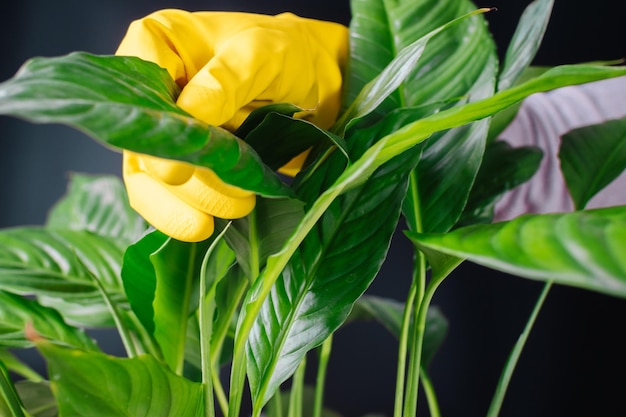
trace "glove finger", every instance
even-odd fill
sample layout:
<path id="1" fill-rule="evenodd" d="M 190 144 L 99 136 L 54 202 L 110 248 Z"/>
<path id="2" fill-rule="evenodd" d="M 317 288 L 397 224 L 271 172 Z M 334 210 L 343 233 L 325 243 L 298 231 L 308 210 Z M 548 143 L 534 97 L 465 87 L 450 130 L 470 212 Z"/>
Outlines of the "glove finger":
<path id="1" fill-rule="evenodd" d="M 123 175 L 131 206 L 150 224 L 165 234 L 180 241 L 195 242 L 204 240 L 212 235 L 214 228 L 214 220 L 212 216 L 185 203 L 165 188 L 161 183 L 140 170 L 139 162 L 133 153 L 125 153 L 123 163 Z"/>
<path id="2" fill-rule="evenodd" d="M 204 176 L 198 175 L 193 175 L 186 183 L 176 186 L 164 185 L 170 192 L 189 205 L 199 210 L 220 218 L 229 219 L 241 218 L 249 214 L 254 208 L 256 199 L 254 194 L 248 192 L 225 184 L 214 174 L 206 175 L 206 171 Z M 223 193 L 218 190 L 219 187 L 226 189 L 230 188 L 234 194 L 242 195 L 242 197 L 235 197 Z"/>
<path id="3" fill-rule="evenodd" d="M 167 184 L 174 185 L 179 185 L 184 183 L 190 179 L 195 171 L 195 167 L 192 165 L 187 163 L 165 159 L 143 154 L 137 156 L 139 159 L 139 163 L 143 171 L 146 171 L 150 176 L 154 177 Z"/>

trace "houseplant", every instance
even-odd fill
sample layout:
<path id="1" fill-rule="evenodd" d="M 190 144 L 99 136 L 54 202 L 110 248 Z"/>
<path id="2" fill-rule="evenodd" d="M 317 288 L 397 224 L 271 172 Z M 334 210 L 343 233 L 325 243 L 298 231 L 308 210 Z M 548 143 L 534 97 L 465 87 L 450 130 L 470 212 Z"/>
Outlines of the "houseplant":
<path id="1" fill-rule="evenodd" d="M 151 230 L 125 205 L 124 190 L 115 179 L 75 176 L 68 196 L 52 210 L 47 227 L 4 231 L 3 312 L 11 329 L 4 346 L 21 347 L 35 344 L 49 361 L 51 377 L 62 415 L 142 415 L 154 415 L 156 408 L 168 415 L 210 414 L 214 388 L 218 406 L 238 416 L 246 368 L 256 415 L 269 400 L 268 412 L 279 413 L 278 385 L 293 374 L 288 414 L 297 415 L 303 392 L 301 363 L 307 351 L 321 344 L 322 359 L 330 350 L 331 334 L 348 318 L 358 320 L 358 313 L 373 316 L 400 334 L 398 414 L 415 415 L 417 384 L 426 386 L 432 415 L 437 409 L 425 368 L 442 336 L 444 318 L 433 309 L 426 328 L 429 296 L 463 257 L 524 276 L 623 296 L 624 269 L 614 257 L 602 258 L 603 250 L 621 251 L 621 208 L 589 213 L 528 217 L 503 225 L 487 225 L 493 200 L 507 189 L 527 179 L 537 162 L 537 153 L 529 149 L 511 149 L 490 141 L 489 117 L 534 92 L 626 73 L 623 68 L 580 66 L 558 68 L 513 88 L 533 57 L 553 2 L 536 1 L 522 21 L 507 58 L 499 71 L 490 38 L 480 14 L 464 15 L 475 8 L 466 2 L 437 3 L 450 14 L 433 12 L 433 19 L 411 20 L 411 13 L 432 4 L 426 1 L 396 8 L 369 1 L 353 3 L 353 36 L 384 46 L 386 40 L 372 36 L 371 18 L 394 14 L 403 25 L 397 34 L 404 52 L 379 57 L 374 74 L 353 64 L 345 97 L 346 111 L 330 135 L 290 118 L 293 108 L 285 104 L 262 110 L 254 128 L 236 133 L 251 144 L 278 131 L 289 137 L 295 129 L 336 149 L 325 162 L 302 173 L 289 188 L 266 169 L 266 179 L 253 190 L 261 195 L 253 217 L 221 226 L 211 240 L 197 244 L 179 243 Z M 108 96 L 126 93 L 110 73 L 124 64 L 129 78 L 120 80 L 141 87 L 142 98 L 167 97 L 157 102 L 158 117 L 174 124 L 181 120 L 194 127 L 196 136 L 179 136 L 182 142 L 212 134 L 222 137 L 229 134 L 191 120 L 172 105 L 177 91 L 161 70 L 137 60 L 80 54 L 30 62 L 22 73 L 2 85 L 0 112 L 39 121 L 71 123 L 106 143 L 147 153 L 155 142 L 166 146 L 173 137 L 148 137 L 142 146 L 135 142 L 147 125 L 110 123 L 103 127 L 70 108 L 44 101 L 60 97 L 52 79 L 83 85 L 106 98 L 97 102 L 111 114 L 119 105 Z M 383 260 L 401 209 L 419 249 L 404 321 L 399 318 L 397 302 L 361 297 Z M 76 327 L 117 324 L 132 360 L 119 360 L 97 353 L 98 347 Z M 268 151 L 257 147 L 250 162 L 239 165 L 236 172 L 219 172 L 225 181 L 252 188 L 238 173 L 262 169 L 281 147 Z M 589 254 L 608 281 L 569 258 L 560 264 L 557 255 L 573 249 Z M 220 381 L 210 378 L 222 359 L 233 363 L 230 397 L 222 393 Z M 9 411 L 20 416 L 19 400 L 5 377 L 2 393 Z M 598 243 L 593 226 L 599 223 L 615 229 L 616 237 L 608 246 Z M 485 240 L 509 236 L 508 231 L 529 235 L 529 241 L 504 241 L 500 254 Z M 506 157 L 518 162 L 504 174 L 486 162 Z M 525 259 L 513 255 L 536 248 L 538 233 L 545 233 L 540 253 Z M 371 60 L 371 46 L 354 42 L 352 54 Z M 91 71 L 98 73 L 105 87 L 84 81 Z M 217 152 L 199 155 L 214 169 Z M 446 72 L 424 70 L 437 58 Z M 159 156 L 192 157 L 171 148 Z M 571 239 L 558 239 L 564 227 L 574 234 Z M 152 393 L 142 392 L 146 379 L 153 380 Z M 582 195 L 589 191 L 573 183 L 573 194 Z M 380 83 L 365 86 L 363 81 L 379 75 Z M 132 138 L 119 134 L 122 127 L 134 129 Z M 323 383 L 322 377 L 315 403 L 319 409 Z M 141 390 L 138 397 L 122 395 L 133 388 Z M 232 361 L 229 352 L 231 332 L 235 337 Z M 36 294 L 37 301 L 23 299 L 20 294 Z M 220 159 L 228 144 L 217 144 Z M 285 346 L 295 346 L 293 355 L 287 355 Z M 494 183 L 480 182 L 480 178 L 497 179 Z M 486 146 L 492 159 L 483 159 Z M 426 280 L 427 264 L 433 272 Z M 145 104 L 141 97 L 132 105 Z"/>

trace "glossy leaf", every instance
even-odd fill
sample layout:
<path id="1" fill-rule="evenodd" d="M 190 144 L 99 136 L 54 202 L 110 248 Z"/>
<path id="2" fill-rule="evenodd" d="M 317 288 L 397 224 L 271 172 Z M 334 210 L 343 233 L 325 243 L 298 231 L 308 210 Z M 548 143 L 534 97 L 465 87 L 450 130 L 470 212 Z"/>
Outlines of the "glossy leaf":
<path id="1" fill-rule="evenodd" d="M 542 40 L 550 18 L 554 2 L 554 0 L 535 0 L 527 7 L 521 17 L 515 32 L 511 40 L 506 53 L 502 70 L 498 80 L 498 90 L 503 90 L 512 87 L 516 81 L 531 63 L 535 56 L 538 50 Z"/>
<path id="2" fill-rule="evenodd" d="M 121 274 L 126 294 L 131 307 L 137 318 L 149 334 L 154 334 L 154 311 L 153 304 L 156 288 L 156 276 L 154 268 L 150 259 L 150 255 L 154 253 L 168 240 L 167 236 L 160 232 L 155 230 L 147 234 L 141 239 L 127 248 L 125 252 Z"/>
<path id="3" fill-rule="evenodd" d="M 619 176 L 626 168 L 626 119 L 609 121 L 596 125 L 580 128 L 563 135 L 559 156 L 561 163 L 561 168 L 575 207 L 582 210 L 591 198 Z"/>
<path id="4" fill-rule="evenodd" d="M 403 106 L 413 106 L 439 102 L 444 109 L 452 97 L 466 97 L 456 101 L 457 105 L 487 97 L 493 94 L 496 73 L 495 58 L 495 47 L 482 16 L 473 16 L 462 20 L 433 37 L 429 42 L 420 59 L 395 94 L 391 95 L 379 108 L 380 117 L 394 109 Z M 348 90 L 347 99 L 351 98 L 356 90 L 383 69 L 398 52 L 421 36 L 477 8 L 469 1 L 438 1 L 432 0 L 389 2 L 377 0 L 360 0 L 353 3 L 354 17 L 351 26 L 351 60 L 349 66 Z M 416 187 L 419 203 L 409 196 L 405 210 L 410 226 L 414 222 L 412 213 L 416 212 L 414 204 L 421 204 L 420 212 L 425 216 L 422 222 L 429 230 L 444 230 L 452 226 L 459 217 L 479 166 L 485 140 L 487 121 L 478 124 L 453 131 L 437 133 L 428 140 L 418 170 L 419 183 Z"/>
<path id="5" fill-rule="evenodd" d="M 626 206 L 561 214 L 535 215 L 525 215 L 511 221 L 496 224 L 467 226 L 446 234 L 410 234 L 412 239 L 418 247 L 459 257 L 501 271 L 527 278 L 583 288 L 621 297 L 626 297 L 626 263 L 623 254 L 626 249 Z"/>
<path id="6" fill-rule="evenodd" d="M 55 398 L 51 390 L 49 382 L 45 381 L 40 382 L 24 381 L 19 381 L 14 384 L 26 410 L 31 417 L 58 417 L 58 410 Z"/>
<path id="7" fill-rule="evenodd" d="M 419 156 L 419 148 L 395 158 L 375 172 L 363 185 L 340 197 L 326 210 L 314 232 L 308 235 L 271 291 L 257 318 L 248 340 L 247 349 L 248 376 L 256 408 L 262 406 L 271 396 L 276 388 L 293 373 L 307 351 L 319 345 L 344 322 L 353 304 L 368 287 L 385 259 L 390 240 L 399 218 L 400 208 L 407 189 L 408 174 L 415 165 Z M 334 153 L 328 161 L 331 166 L 342 166 L 346 163 L 341 154 Z M 308 187 L 315 187 L 315 180 L 306 182 Z M 316 175 L 327 177 L 323 171 L 317 171 Z"/>
<path id="8" fill-rule="evenodd" d="M 83 231 L 55 230 L 33 227 L 23 227 L 0 231 L 0 288 L 17 293 L 28 293 L 61 297 L 65 299 L 80 298 L 97 292 L 88 272 L 95 274 L 106 288 L 113 293 L 120 291 L 119 271 L 124 248 L 115 240 Z"/>
<path id="9" fill-rule="evenodd" d="M 189 381 L 172 373 L 167 367 L 150 356 L 146 355 L 130 359 L 120 359 L 100 353 L 90 353 L 58 347 L 47 342 L 39 341 L 37 347 L 47 361 L 52 388 L 57 400 L 60 416 L 139 417 L 199 417 L 204 415 L 201 384 Z"/>
<path id="10" fill-rule="evenodd" d="M 462 217 L 456 227 L 464 225 L 479 223 L 490 223 L 494 215 L 494 209 L 497 199 L 505 193 L 530 179 L 538 169 L 542 156 L 542 150 L 532 147 L 522 147 L 514 148 L 504 141 L 494 141 L 487 146 L 480 169 L 470 195 Z"/>
<path id="11" fill-rule="evenodd" d="M 430 40 L 441 32 L 448 30 L 455 24 L 477 12 L 473 12 L 454 20 L 446 21 L 439 27 L 435 27 L 427 33 L 411 40 L 408 45 L 397 48 L 391 55 L 391 60 L 383 65 L 383 69 L 373 79 L 363 86 L 348 108 L 341 116 L 333 130 L 341 134 L 360 119 L 375 111 L 386 99 L 393 100 L 392 94 L 404 83 L 410 83 L 409 75 L 415 70 L 426 47 Z M 360 55 L 356 53 L 351 55 L 351 59 L 357 59 Z M 396 27 L 391 26 L 388 30 L 390 31 Z M 404 101 L 402 95 L 400 99 Z"/>
<path id="12" fill-rule="evenodd" d="M 23 348 L 32 346 L 32 342 L 28 340 L 24 334 L 24 330 L 28 323 L 32 325 L 38 333 L 56 343 L 87 350 L 98 350 L 96 345 L 83 331 L 68 325 L 57 311 L 43 306 L 34 300 L 27 299 L 21 296 L 0 290 L 0 346 L 4 347 Z"/>
<path id="13" fill-rule="evenodd" d="M 160 347 L 166 362 L 171 369 L 178 373 L 182 372 L 184 357 L 188 318 L 197 305 L 198 298 L 197 294 L 202 260 L 208 247 L 208 242 L 191 243 L 178 241 L 170 238 L 155 252 L 149 256 L 154 269 L 156 278 L 156 284 L 153 304 L 154 312 L 154 336 Z"/>
<path id="14" fill-rule="evenodd" d="M 53 229 L 60 229 L 86 231 L 130 243 L 136 240 L 147 228 L 145 221 L 130 207 L 124 186 L 119 178 L 114 176 L 98 176 L 75 173 L 71 175 L 67 194 L 58 202 L 53 207 L 49 213 L 46 226 Z"/>
<path id="15" fill-rule="evenodd" d="M 290 195 L 290 191 L 273 171 L 266 167 L 251 148 L 226 130 L 206 124 L 190 116 L 174 104 L 180 90 L 165 70 L 152 63 L 133 57 L 111 56 L 98 56 L 85 53 L 73 53 L 65 56 L 50 58 L 34 58 L 27 62 L 13 78 L 0 84 L 0 114 L 16 116 L 37 123 L 62 123 L 81 130 L 106 145 L 161 157 L 181 160 L 213 169 L 226 182 L 271 197 Z"/>
<path id="16" fill-rule="evenodd" d="M 246 136 L 245 140 L 262 158 L 265 163 L 273 169 L 277 169 L 288 163 L 291 159 L 310 148 L 322 144 L 334 144 L 346 155 L 346 146 L 341 138 L 329 132 L 324 130 L 305 120 L 297 119 L 278 113 L 269 113 L 260 124 L 256 127 Z"/>

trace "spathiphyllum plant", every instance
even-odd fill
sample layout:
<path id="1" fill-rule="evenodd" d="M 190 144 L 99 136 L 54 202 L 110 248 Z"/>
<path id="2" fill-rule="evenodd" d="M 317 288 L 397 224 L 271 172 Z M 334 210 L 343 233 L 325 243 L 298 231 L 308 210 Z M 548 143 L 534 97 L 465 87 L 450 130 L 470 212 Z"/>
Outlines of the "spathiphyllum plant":
<path id="1" fill-rule="evenodd" d="M 496 139 L 521 101 L 533 93 L 625 75 L 626 67 L 607 65 L 568 65 L 533 72 L 530 66 L 551 14 L 553 0 L 535 0 L 523 14 L 502 63 L 499 59 L 483 13 L 468 0 L 353 0 L 349 55 L 345 71 L 342 109 L 337 121 L 328 131 L 293 115 L 302 110 L 290 103 L 275 103 L 256 109 L 235 132 L 196 120 L 175 104 L 180 89 L 165 70 L 150 62 L 130 56 L 100 56 L 82 52 L 27 61 L 14 77 L 0 84 L 0 113 L 39 123 L 63 123 L 80 130 L 107 147 L 209 167 L 225 183 L 255 193 L 257 202 L 251 214 L 235 220 L 216 220 L 213 235 L 201 242 L 182 242 L 152 228 L 130 207 L 123 182 L 115 176 L 73 175 L 66 195 L 51 209 L 46 225 L 0 230 L 0 416 L 176 417 L 226 415 L 236 417 L 249 408 L 253 416 L 323 416 L 325 377 L 335 331 L 355 320 L 376 319 L 398 337 L 398 359 L 396 385 L 394 416 L 440 415 L 437 397 L 427 370 L 446 334 L 445 312 L 430 306 L 437 288 L 464 259 L 546 284 L 524 332 L 506 364 L 487 415 L 499 414 L 515 364 L 548 291 L 553 284 L 570 286 L 626 298 L 626 206 L 584 210 L 589 199 L 626 167 L 625 155 L 604 156 L 623 142 L 626 122 L 616 121 L 595 127 L 601 141 L 562 140 L 561 165 L 577 211 L 567 213 L 527 214 L 509 221 L 492 223 L 494 203 L 507 191 L 528 180 L 537 168 L 541 153 L 535 148 L 514 148 Z M 385 260 L 393 233 L 401 223 L 415 246 L 412 280 L 405 301 L 364 296 Z M 123 358 L 106 355 L 85 332 L 86 328 L 116 327 L 128 355 Z M 42 377 L 13 355 L 13 350 L 35 347 L 47 361 L 48 373 Z M 292 180 L 275 171 L 305 149 L 311 149 L 306 165 Z M 311 405 L 304 377 L 308 357 L 314 353 L 316 376 Z M 418 404 L 418 391 L 428 394 Z"/>

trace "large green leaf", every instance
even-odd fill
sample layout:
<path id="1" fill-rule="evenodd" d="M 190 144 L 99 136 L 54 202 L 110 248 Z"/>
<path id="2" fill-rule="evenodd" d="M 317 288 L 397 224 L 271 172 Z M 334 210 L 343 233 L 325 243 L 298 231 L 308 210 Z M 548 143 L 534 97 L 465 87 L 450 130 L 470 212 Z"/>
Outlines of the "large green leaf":
<path id="1" fill-rule="evenodd" d="M 420 152 L 419 148 L 393 159 L 379 169 L 361 186 L 338 198 L 323 215 L 313 233 L 308 235 L 271 291 L 258 316 L 248 339 L 247 350 L 248 375 L 253 396 L 257 409 L 266 403 L 277 387 L 293 373 L 307 352 L 320 344 L 344 322 L 353 304 L 369 286 L 383 262 L 399 217 L 408 182 L 408 174 L 417 162 Z M 343 156 L 336 152 L 329 159 L 330 170 L 319 169 L 316 173 L 322 184 L 332 178 L 333 172 L 346 164 Z M 313 178 L 305 183 L 309 190 L 299 189 L 302 195 L 319 192 L 317 180 Z M 358 155 L 368 144 L 363 142 L 359 151 L 352 150 L 351 155 Z"/>
<path id="2" fill-rule="evenodd" d="M 561 163 L 561 168 L 574 204 L 577 209 L 583 209 L 592 197 L 619 176 L 626 168 L 626 119 L 610 121 L 597 125 L 580 128 L 568 133 L 563 136 L 559 156 Z"/>
<path id="3" fill-rule="evenodd" d="M 132 417 L 196 417 L 204 416 L 203 399 L 201 384 L 189 381 L 172 373 L 165 365 L 160 363 L 151 356 L 145 355 L 130 359 L 115 358 L 101 353 L 90 353 L 58 347 L 47 342 L 39 341 L 37 347 L 47 361 L 52 388 L 58 403 L 60 416 Z"/>
<path id="4" fill-rule="evenodd" d="M 23 348 L 32 346 L 32 342 L 25 336 L 24 331 L 27 325 L 32 325 L 39 334 L 56 343 L 87 350 L 98 350 L 96 345 L 82 330 L 68 325 L 57 311 L 43 306 L 34 300 L 27 299 L 21 296 L 0 290 L 0 347 L 16 347 Z"/>
<path id="5" fill-rule="evenodd" d="M 130 305 L 137 318 L 150 335 L 154 333 L 154 311 L 153 304 L 156 288 L 156 276 L 154 268 L 150 259 L 150 255 L 156 252 L 169 239 L 166 235 L 156 230 L 147 234 L 141 239 L 132 245 L 128 247 L 124 255 L 121 273 L 125 291 Z"/>
<path id="6" fill-rule="evenodd" d="M 170 238 L 155 252 L 150 255 L 150 260 L 154 268 L 156 279 L 156 284 L 153 303 L 154 315 L 154 336 L 160 347 L 166 362 L 170 368 L 180 374 L 184 363 L 186 336 L 189 315 L 195 310 L 199 298 L 197 294 L 200 275 L 200 269 L 209 241 L 196 243 L 182 242 Z"/>
<path id="7" fill-rule="evenodd" d="M 113 292 L 120 291 L 119 271 L 124 248 L 115 240 L 83 231 L 53 230 L 36 227 L 22 227 L 0 231 L 0 288 L 13 292 L 59 296 L 66 298 L 81 297 L 86 293 L 97 292 L 88 272 L 92 272 L 100 280 L 107 289 Z"/>
<path id="8" fill-rule="evenodd" d="M 73 173 L 70 178 L 67 194 L 53 207 L 49 213 L 46 225 L 53 229 L 82 230 L 130 243 L 136 240 L 147 228 L 144 220 L 130 207 L 125 189 L 121 181 L 118 177 L 107 175 L 89 175 Z"/>
<path id="9" fill-rule="evenodd" d="M 495 47 L 482 16 L 473 16 L 448 27 L 429 41 L 420 59 L 399 88 L 379 108 L 380 117 L 399 107 L 420 105 L 439 102 L 441 107 L 447 107 L 450 99 L 457 97 L 466 97 L 456 101 L 457 105 L 493 95 L 496 73 Z M 377 0 L 359 0 L 352 3 L 354 16 L 351 25 L 351 60 L 349 64 L 347 99 L 355 98 L 355 92 L 384 68 L 407 46 L 423 35 L 458 17 L 476 9 L 472 2 L 455 0 L 439 1 L 431 0 L 388 2 Z M 406 211 L 410 226 L 415 222 L 413 213 L 420 211 L 424 218 L 422 222 L 428 230 L 446 230 L 454 224 L 460 215 L 481 162 L 488 121 L 476 125 L 433 135 L 428 142 L 417 170 L 419 184 L 415 184 L 416 191 L 409 194 Z M 417 210 L 415 203 L 423 206 Z"/>
<path id="10" fill-rule="evenodd" d="M 20 294 L 33 294 L 38 296 L 41 304 L 57 309 L 71 324 L 90 326 L 107 326 L 112 324 L 110 313 L 92 279 L 92 274 L 97 277 L 113 299 L 124 304 L 125 298 L 121 289 L 119 274 L 124 247 L 117 239 L 96 235 L 86 231 L 59 230 L 37 227 L 23 227 L 0 231 L 0 289 Z"/>
<path id="11" fill-rule="evenodd" d="M 122 269 L 122 277 L 130 305 L 138 319 L 147 332 L 154 337 L 159 346 L 165 361 L 173 371 L 182 372 L 184 361 L 186 336 L 189 316 L 197 304 L 198 297 L 193 295 L 197 292 L 200 265 L 208 244 L 207 242 L 193 243 L 182 242 L 170 238 L 158 231 L 153 231 L 128 248 L 124 256 L 124 265 Z"/>
<path id="12" fill-rule="evenodd" d="M 390 2 L 378 0 L 353 0 L 351 3 L 352 15 L 350 30 L 350 58 L 344 98 L 344 103 L 352 103 L 366 84 L 375 78 L 398 55 L 401 50 L 436 28 L 443 25 L 464 14 L 476 9 L 469 1 L 404 1 Z M 467 33 L 473 34 L 476 25 L 485 25 L 481 16 L 463 20 L 430 40 L 418 63 L 399 90 L 388 97 L 377 111 L 382 115 L 395 108 L 407 106 L 423 105 L 432 100 L 447 100 L 458 95 L 450 89 L 458 87 L 448 85 L 446 74 L 480 71 L 480 66 L 485 52 L 478 49 L 463 47 L 460 43 L 472 44 L 474 40 L 468 39 Z M 435 74 L 428 70 L 434 64 L 439 65 L 446 55 L 458 55 L 444 66 Z"/>
<path id="13" fill-rule="evenodd" d="M 502 271 L 527 278 L 579 287 L 626 298 L 626 262 L 623 255 L 626 248 L 626 206 L 609 208 L 561 214 L 537 215 L 525 215 L 511 221 L 496 224 L 467 226 L 446 234 L 410 234 L 412 239 L 418 247 L 459 257 Z"/>
<path id="14" fill-rule="evenodd" d="M 60 123 L 69 125 L 83 131 L 104 144 L 141 153 L 185 161 L 213 169 L 225 182 L 268 196 L 289 196 L 290 191 L 273 171 L 263 164 L 258 156 L 250 147 L 226 130 L 206 124 L 190 116 L 174 104 L 180 90 L 164 69 L 135 57 L 99 56 L 83 53 L 73 53 L 65 56 L 50 58 L 34 58 L 27 62 L 13 78 L 0 84 L 0 114 L 16 116 L 38 123 Z"/>

